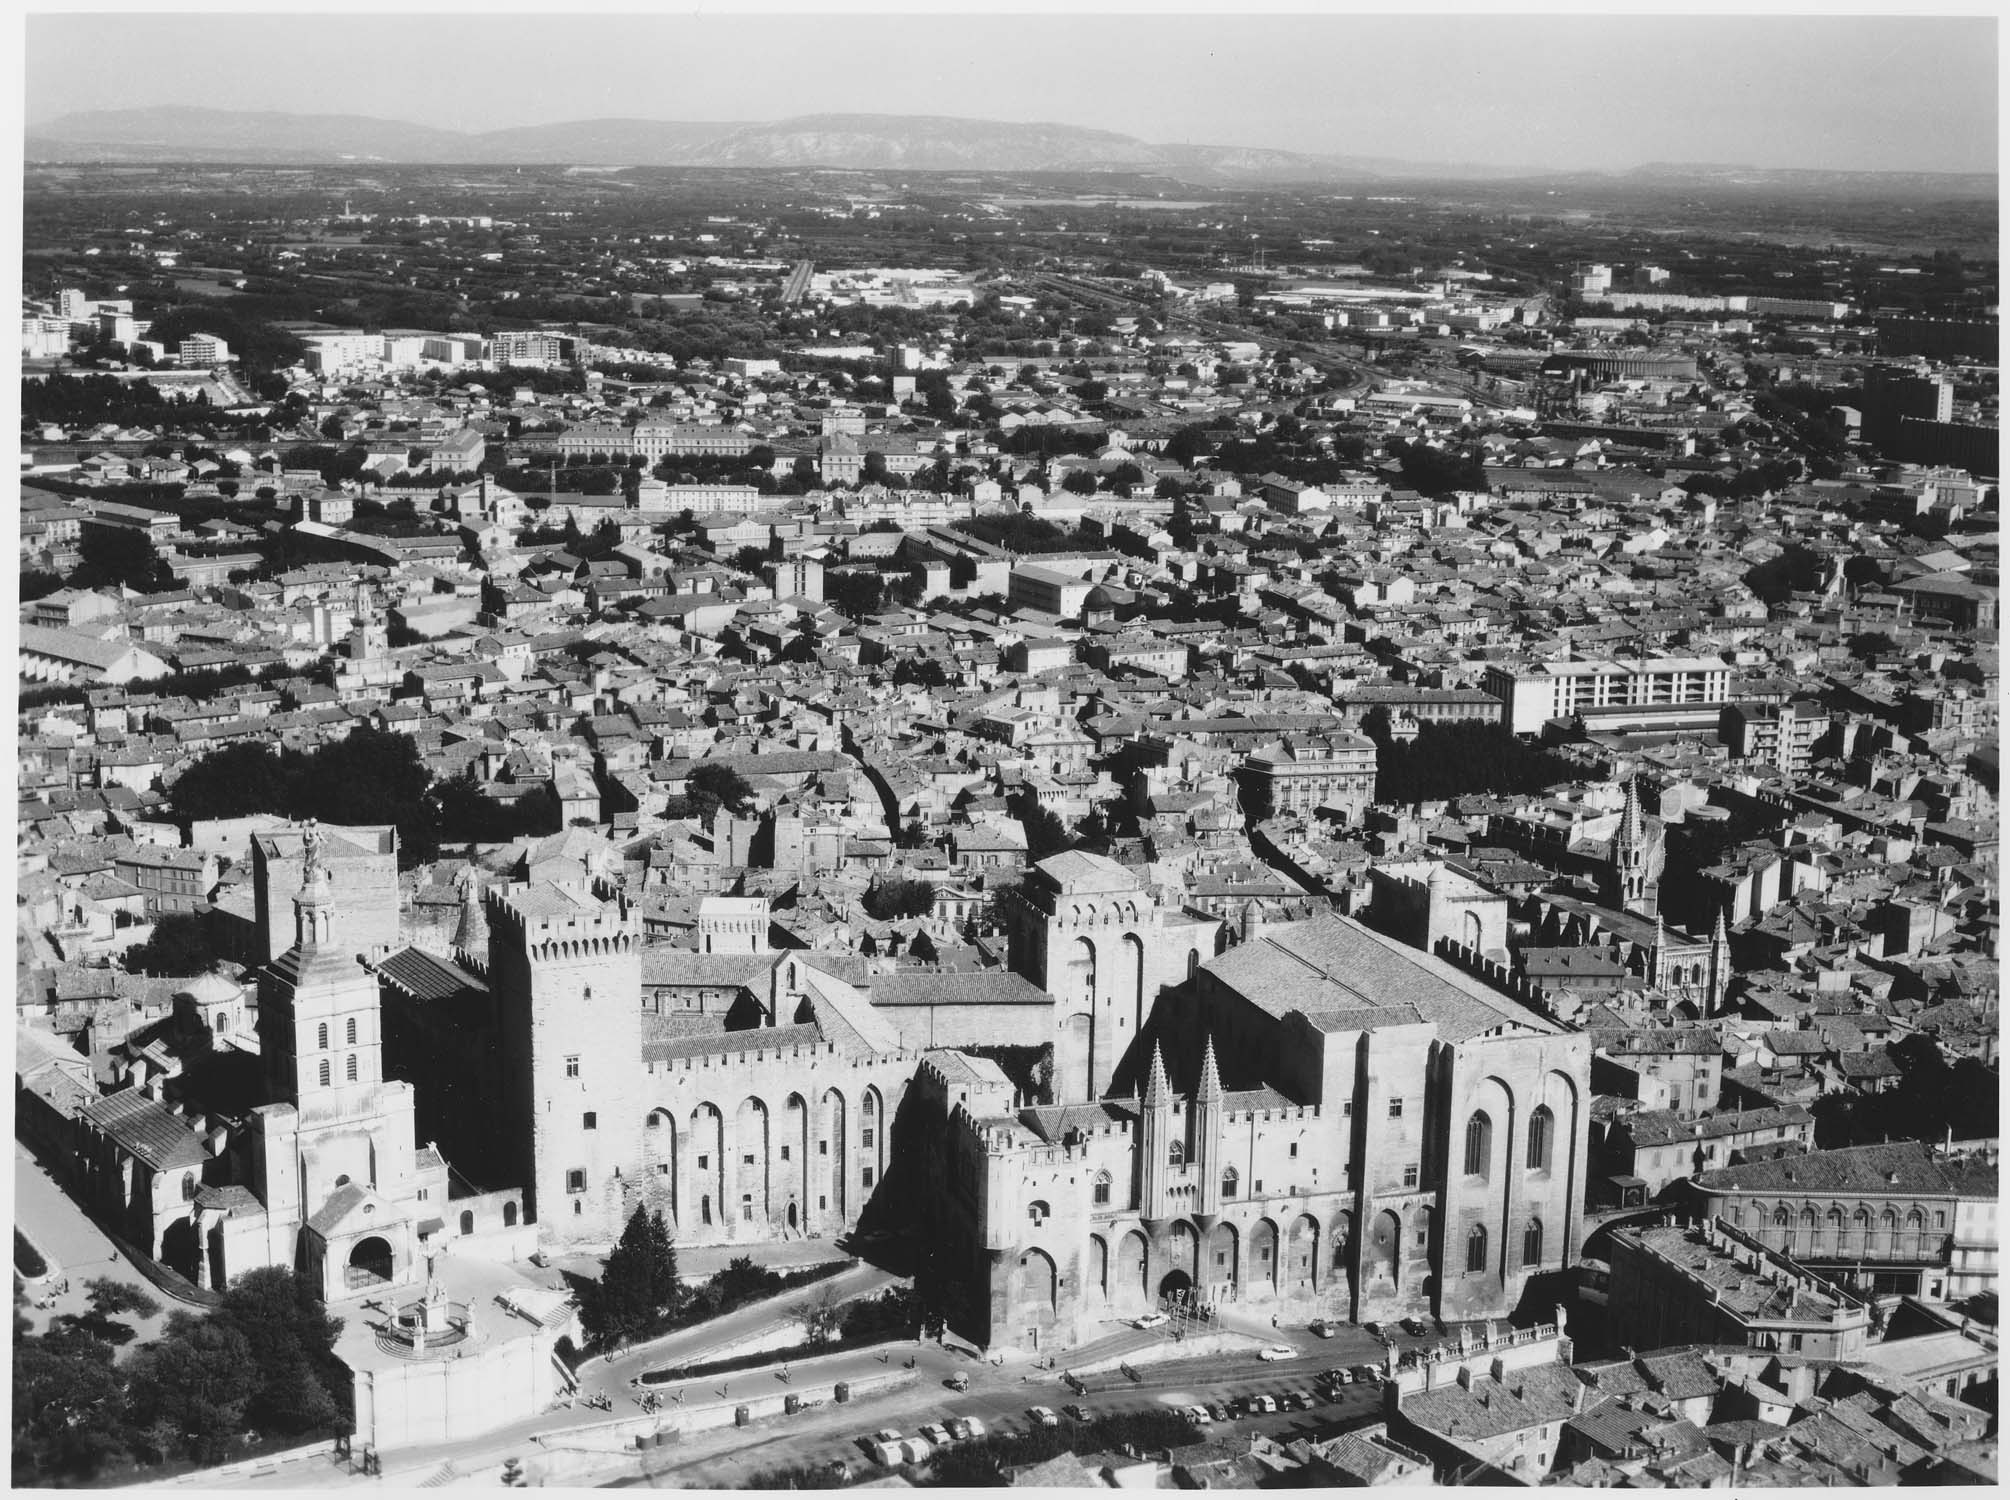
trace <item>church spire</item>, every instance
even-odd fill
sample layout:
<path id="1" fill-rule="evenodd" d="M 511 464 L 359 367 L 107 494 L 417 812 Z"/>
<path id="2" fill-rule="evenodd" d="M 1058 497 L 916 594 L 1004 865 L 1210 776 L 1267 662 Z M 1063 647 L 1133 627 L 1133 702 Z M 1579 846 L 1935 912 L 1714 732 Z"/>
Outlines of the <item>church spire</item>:
<path id="1" fill-rule="evenodd" d="M 1223 1092 L 1211 1036 L 1205 1040 L 1203 1059 L 1199 1083 L 1195 1098 L 1197 1103 L 1217 1103 L 1221 1100 Z"/>
<path id="2" fill-rule="evenodd" d="M 1627 847 L 1637 848 L 1644 842 L 1645 832 L 1637 785 L 1637 777 L 1629 775 L 1626 785 L 1625 800 L 1619 831 L 1619 839 Z"/>
<path id="3" fill-rule="evenodd" d="M 1164 1108 L 1171 1104 L 1171 1092 L 1160 1046 L 1154 1042 L 1152 1065 L 1142 1102 L 1147 1109 Z"/>

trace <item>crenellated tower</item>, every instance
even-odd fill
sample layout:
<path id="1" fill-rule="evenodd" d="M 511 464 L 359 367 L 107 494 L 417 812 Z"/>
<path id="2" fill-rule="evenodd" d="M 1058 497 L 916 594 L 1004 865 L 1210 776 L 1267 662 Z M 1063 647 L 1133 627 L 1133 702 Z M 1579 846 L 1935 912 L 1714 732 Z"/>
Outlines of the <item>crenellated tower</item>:
<path id="1" fill-rule="evenodd" d="M 545 1243 L 607 1243 L 618 1237 L 622 1226 L 623 1174 L 639 1161 L 644 1110 L 641 1089 L 640 941 L 634 921 L 621 906 L 598 901 L 584 886 L 546 881 L 490 888 L 485 894 L 489 947 L 488 980 L 498 1008 L 507 1117 L 521 1122 L 511 1155 L 527 1191 L 529 1214 Z"/>

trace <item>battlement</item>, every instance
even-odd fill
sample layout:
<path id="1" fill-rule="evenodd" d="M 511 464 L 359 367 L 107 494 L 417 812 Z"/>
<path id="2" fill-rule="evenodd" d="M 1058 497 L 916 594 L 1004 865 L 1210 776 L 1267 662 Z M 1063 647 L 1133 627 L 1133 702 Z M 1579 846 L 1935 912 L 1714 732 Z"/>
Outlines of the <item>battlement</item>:
<path id="1" fill-rule="evenodd" d="M 617 905 L 605 905 L 587 892 L 565 885 L 548 882 L 489 888 L 483 895 L 492 931 L 499 931 L 520 945 L 533 960 L 553 961 L 631 953 L 639 947 L 639 932 L 627 912 Z"/>

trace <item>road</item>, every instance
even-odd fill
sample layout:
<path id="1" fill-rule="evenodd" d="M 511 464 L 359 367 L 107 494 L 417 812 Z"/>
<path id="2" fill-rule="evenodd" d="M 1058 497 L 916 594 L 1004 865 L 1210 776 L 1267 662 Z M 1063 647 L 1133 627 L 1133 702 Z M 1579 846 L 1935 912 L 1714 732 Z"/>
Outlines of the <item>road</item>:
<path id="1" fill-rule="evenodd" d="M 604 1394 L 620 1403 L 616 1412 L 633 1409 L 632 1398 L 644 1373 L 703 1361 L 715 1351 L 777 1331 L 793 1321 L 788 1310 L 799 1303 L 829 1295 L 846 1302 L 876 1294 L 902 1279 L 870 1264 L 861 1263 L 824 1280 L 742 1308 L 721 1317 L 677 1331 L 639 1347 L 585 1362 L 577 1370 L 582 1395 Z M 689 1383 L 695 1389 L 708 1389 L 720 1383 L 717 1379 Z M 682 1384 L 653 1387 L 668 1398 L 668 1392 L 684 1389 Z"/>
<path id="2" fill-rule="evenodd" d="M 1093 1418 L 1296 1390 L 1310 1391 L 1326 1360 L 1310 1358 L 1225 1368 L 1220 1360 L 1195 1361 L 1183 1367 L 1141 1368 L 1139 1383 L 1116 1378 L 1122 1388 L 1076 1397 L 1055 1373 L 978 1366 L 967 1360 L 944 1362 L 932 1347 L 917 1358 L 927 1377 L 913 1387 L 867 1403 L 773 1419 L 744 1430 L 708 1435 L 673 1449 L 660 1449 L 628 1462 L 629 1474 L 604 1481 L 626 1486 L 740 1489 L 766 1471 L 842 1460 L 859 1479 L 878 1472 L 857 1439 L 886 1425 L 913 1436 L 922 1424 L 960 1415 L 980 1418 L 989 1433 L 1024 1433 L 1032 1428 L 1028 1407 L 1043 1404 L 1058 1412 L 1078 1399 Z M 1259 1432 L 1281 1439 L 1326 1434 L 1378 1420 L 1381 1408 L 1379 1386 L 1349 1385 L 1334 1400 L 1306 1411 L 1284 1412 L 1212 1424 L 1200 1432 L 1217 1437 Z M 953 1365 L 972 1377 L 968 1392 L 947 1390 L 940 1370 Z"/>
<path id="3" fill-rule="evenodd" d="M 161 1334 L 167 1310 L 182 1305 L 166 1297 L 127 1260 L 64 1191 L 25 1146 L 15 1142 L 15 1223 L 51 1262 L 56 1280 L 68 1277 L 69 1291 L 57 1296 L 53 1307 L 45 1310 L 30 1306 L 27 1311 L 33 1333 L 43 1333 L 57 1315 L 83 1313 L 87 1307 L 84 1282 L 106 1276 L 141 1290 L 163 1306 L 163 1313 L 147 1319 L 125 1314 L 121 1320 L 137 1328 L 138 1336 L 127 1349 Z"/>

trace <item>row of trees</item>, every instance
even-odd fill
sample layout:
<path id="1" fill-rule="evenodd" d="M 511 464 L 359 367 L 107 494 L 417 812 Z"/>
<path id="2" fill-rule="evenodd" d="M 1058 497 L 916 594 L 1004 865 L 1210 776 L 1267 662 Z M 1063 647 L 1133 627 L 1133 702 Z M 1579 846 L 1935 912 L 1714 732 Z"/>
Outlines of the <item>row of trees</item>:
<path id="1" fill-rule="evenodd" d="M 291 1443 L 348 1430 L 352 1422 L 349 1372 L 332 1352 L 342 1321 L 327 1316 L 309 1288 L 287 1268 L 265 1268 L 238 1277 L 207 1316 L 173 1310 L 160 1337 L 137 1348 L 121 1363 L 118 1351 L 137 1334 L 120 1316 L 154 1317 L 160 1307 L 150 1296 L 106 1278 L 88 1283 L 89 1312 L 59 1317 L 39 1336 L 29 1334 L 17 1283 L 12 1401 L 12 1478 L 17 1487 L 143 1481 L 152 1466 L 181 1462 L 209 1465 L 238 1456 L 258 1441 Z"/>
<path id="2" fill-rule="evenodd" d="M 434 792 L 433 775 L 410 736 L 361 726 L 344 738 L 308 751 L 277 747 L 266 741 L 249 741 L 221 747 L 191 764 L 168 792 L 177 819 L 231 818 L 263 813 L 341 824 L 394 824 L 398 831 L 401 867 L 408 868 L 437 859 L 440 841 L 440 802 Z"/>
<path id="3" fill-rule="evenodd" d="M 1377 747 L 1376 803 L 1404 805 L 1477 794 L 1510 795 L 1530 793 L 1572 779 L 1579 771 L 1568 759 L 1523 741 L 1502 725 L 1475 721 L 1423 725 L 1409 744 L 1390 735 L 1387 715 L 1378 709 L 1362 725 Z"/>

